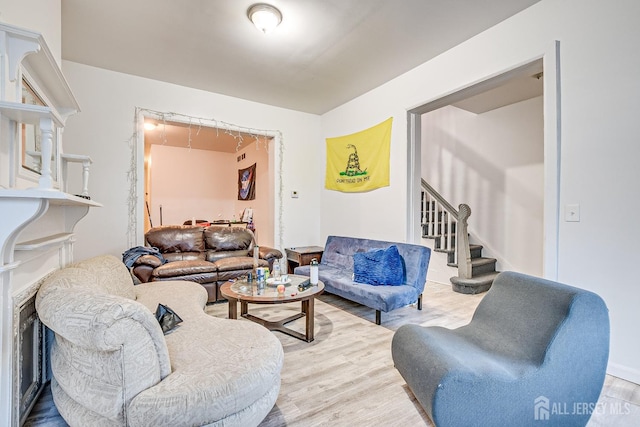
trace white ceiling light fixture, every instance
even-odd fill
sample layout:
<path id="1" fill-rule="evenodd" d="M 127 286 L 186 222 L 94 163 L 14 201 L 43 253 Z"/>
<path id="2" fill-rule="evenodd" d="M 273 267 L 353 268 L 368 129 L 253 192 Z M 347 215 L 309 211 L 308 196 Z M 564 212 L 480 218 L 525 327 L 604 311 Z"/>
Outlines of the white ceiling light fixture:
<path id="1" fill-rule="evenodd" d="M 259 30 L 266 34 L 274 30 L 282 21 L 282 14 L 276 7 L 263 3 L 253 4 L 248 10 L 247 15 L 248 17 Z"/>

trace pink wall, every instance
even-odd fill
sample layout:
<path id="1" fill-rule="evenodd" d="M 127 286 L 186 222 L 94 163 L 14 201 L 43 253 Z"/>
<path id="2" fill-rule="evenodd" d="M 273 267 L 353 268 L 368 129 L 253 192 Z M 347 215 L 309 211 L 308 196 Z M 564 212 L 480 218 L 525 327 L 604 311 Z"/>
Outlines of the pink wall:
<path id="1" fill-rule="evenodd" d="M 218 219 L 230 220 L 235 218 L 240 221 L 243 210 L 248 207 L 253 209 L 258 244 L 273 246 L 273 210 L 269 201 L 273 198 L 273 181 L 270 177 L 269 154 L 263 142 L 257 148 L 255 143 L 251 143 L 237 153 L 226 153 L 204 150 L 199 150 L 159 145 L 152 145 L 151 152 L 149 199 L 153 226 L 160 226 L 160 206 L 162 206 L 162 225 L 178 225 L 192 218 L 212 221 Z M 243 169 L 256 163 L 256 199 L 249 201 L 238 200 L 238 169 Z M 245 158 L 238 162 L 237 157 L 245 153 Z"/>
<path id="2" fill-rule="evenodd" d="M 269 154 L 264 142 L 256 143 L 255 142 L 247 145 L 244 149 L 233 155 L 233 165 L 234 169 L 233 176 L 237 184 L 238 169 L 244 169 L 256 163 L 256 185 L 255 200 L 248 201 L 238 200 L 236 183 L 236 191 L 233 196 L 235 203 L 235 214 L 239 220 L 244 208 L 249 208 L 253 209 L 254 224 L 256 231 L 256 239 L 259 244 L 274 247 L 273 239 L 274 219 L 272 204 L 274 198 L 273 181 L 270 177 L 271 173 L 270 169 Z M 237 157 L 245 153 L 245 158 L 237 163 Z"/>
<path id="3" fill-rule="evenodd" d="M 162 206 L 162 225 L 181 224 L 185 221 L 194 217 L 198 219 L 213 220 L 219 218 L 231 218 L 234 208 L 235 184 L 230 180 L 234 170 L 235 158 L 233 154 L 158 145 L 153 145 L 151 149 L 150 188 L 150 204 L 152 221 L 154 226 L 160 225 L 160 206 Z"/>

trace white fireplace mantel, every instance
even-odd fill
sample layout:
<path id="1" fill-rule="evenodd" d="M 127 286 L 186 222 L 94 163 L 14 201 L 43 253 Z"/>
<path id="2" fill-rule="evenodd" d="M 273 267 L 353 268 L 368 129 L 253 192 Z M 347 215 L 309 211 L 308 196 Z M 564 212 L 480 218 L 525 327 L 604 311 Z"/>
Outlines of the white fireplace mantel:
<path id="1" fill-rule="evenodd" d="M 0 23 L 0 310 L 0 426 L 19 426 L 47 378 L 46 355 L 33 358 L 21 353 L 23 346 L 22 333 L 27 323 L 21 323 L 21 310 L 27 306 L 29 321 L 34 319 L 33 299 L 43 278 L 73 261 L 74 230 L 79 221 L 88 214 L 90 208 L 102 206 L 89 198 L 88 184 L 89 164 L 93 161 L 87 156 L 62 153 L 62 132 L 67 118 L 79 111 L 79 107 L 60 69 L 41 34 Z M 82 194 L 78 196 L 65 193 L 67 187 L 66 165 L 69 161 L 83 163 L 83 174 L 75 178 L 82 183 Z M 28 151 L 24 143 L 26 124 L 36 127 L 39 132 L 37 150 Z M 44 105 L 23 104 L 23 89 L 24 79 Z M 40 163 L 38 169 L 23 167 L 23 157 L 25 152 Z M 22 364 L 31 359 L 37 359 L 37 369 L 24 368 Z M 26 376 L 31 370 L 38 372 L 32 378 Z"/>

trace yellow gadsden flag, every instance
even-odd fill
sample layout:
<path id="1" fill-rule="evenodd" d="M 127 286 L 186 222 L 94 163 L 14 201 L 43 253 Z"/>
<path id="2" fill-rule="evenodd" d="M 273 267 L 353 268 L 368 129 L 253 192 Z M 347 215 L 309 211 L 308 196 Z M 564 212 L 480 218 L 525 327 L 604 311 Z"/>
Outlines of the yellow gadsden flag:
<path id="1" fill-rule="evenodd" d="M 327 159 L 325 185 L 327 189 L 345 192 L 365 192 L 389 185 L 389 166 L 391 131 L 393 117 L 371 128 L 349 135 L 326 139 Z"/>

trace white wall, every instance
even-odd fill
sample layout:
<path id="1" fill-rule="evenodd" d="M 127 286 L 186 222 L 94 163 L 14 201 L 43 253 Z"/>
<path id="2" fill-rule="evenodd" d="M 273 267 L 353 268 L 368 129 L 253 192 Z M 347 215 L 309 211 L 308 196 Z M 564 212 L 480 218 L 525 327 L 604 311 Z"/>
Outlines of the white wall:
<path id="1" fill-rule="evenodd" d="M 472 213 L 469 222 L 472 242 L 484 245 L 483 255 L 498 258 L 497 270 L 513 270 L 539 276 L 543 276 L 543 207 L 544 185 L 542 97 L 538 97 L 480 114 L 476 114 L 451 106 L 445 107 L 422 115 L 422 142 L 421 163 L 422 177 L 455 207 L 464 202 L 471 207 Z"/>
<path id="2" fill-rule="evenodd" d="M 61 64 L 61 0 L 0 0 L 0 21 L 15 26 L 38 32 L 42 34 L 52 54 L 58 63 Z"/>
<path id="3" fill-rule="evenodd" d="M 319 242 L 319 229 L 308 225 L 318 222 L 320 207 L 316 195 L 323 180 L 318 162 L 309 162 L 299 159 L 319 158 L 322 141 L 320 137 L 320 120 L 318 116 L 274 107 L 266 105 L 91 67 L 63 60 L 63 71 L 83 111 L 68 120 L 64 135 L 66 152 L 90 155 L 94 161 L 89 182 L 89 192 L 93 200 L 103 203 L 104 207 L 93 209 L 77 230 L 76 255 L 81 259 L 104 253 L 119 255 L 128 248 L 127 237 L 129 184 L 127 178 L 131 160 L 129 141 L 133 140 L 135 107 L 213 119 L 249 128 L 281 131 L 283 138 L 283 191 L 286 196 L 293 190 L 299 191 L 300 199 L 284 197 L 283 230 L 283 246 L 313 245 Z M 275 155 L 280 158 L 277 149 Z"/>
<path id="4" fill-rule="evenodd" d="M 537 58 L 551 49 L 555 40 L 560 40 L 560 59 L 561 95 L 560 206 L 575 203 L 580 204 L 581 222 L 564 222 L 562 211 L 558 240 L 558 277 L 560 281 L 598 292 L 610 308 L 611 334 L 610 373 L 640 383 L 640 342 L 637 338 L 636 325 L 640 323 L 640 294 L 635 272 L 626 266 L 636 265 L 639 255 L 640 228 L 626 213 L 633 215 L 640 210 L 640 198 L 636 195 L 640 172 L 637 164 L 640 154 L 640 87 L 637 76 L 640 60 L 637 42 L 640 38 L 640 3 L 635 0 L 618 0 L 614 2 L 585 2 L 578 0 L 544 0 L 539 3 L 432 60 L 360 97 L 322 116 L 323 137 L 341 135 L 364 129 L 390 116 L 394 117 L 391 160 L 391 187 L 369 193 L 349 196 L 325 190 L 321 191 L 322 207 L 321 235 L 340 233 L 404 240 L 407 139 L 406 110 L 426 103 Z"/>
<path id="5" fill-rule="evenodd" d="M 155 144 L 151 146 L 150 201 L 151 218 L 154 226 L 160 225 L 160 206 L 162 206 L 162 225 L 180 225 L 189 219 L 219 220 L 241 220 L 245 208 L 252 208 L 256 239 L 260 244 L 273 247 L 274 217 L 270 209 L 273 208 L 274 190 L 270 184 L 269 151 L 261 140 L 257 147 L 255 142 L 248 143 L 236 153 L 229 153 L 206 150 L 200 150 Z M 238 171 L 256 163 L 256 188 L 254 200 L 238 200 Z M 244 154 L 244 159 L 237 161 L 240 154 Z"/>
<path id="6" fill-rule="evenodd" d="M 162 225 L 181 225 L 185 221 L 193 218 L 214 221 L 219 213 L 223 219 L 231 219 L 235 212 L 235 200 L 237 196 L 237 185 L 233 175 L 237 175 L 235 168 L 235 154 L 206 150 L 200 150 L 154 144 L 151 148 L 150 156 L 151 162 L 150 203 L 151 217 L 154 225 L 160 225 L 160 206 L 162 206 Z"/>

